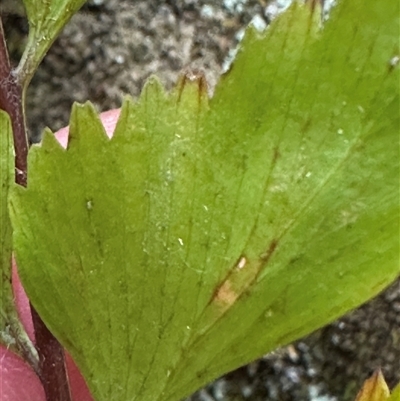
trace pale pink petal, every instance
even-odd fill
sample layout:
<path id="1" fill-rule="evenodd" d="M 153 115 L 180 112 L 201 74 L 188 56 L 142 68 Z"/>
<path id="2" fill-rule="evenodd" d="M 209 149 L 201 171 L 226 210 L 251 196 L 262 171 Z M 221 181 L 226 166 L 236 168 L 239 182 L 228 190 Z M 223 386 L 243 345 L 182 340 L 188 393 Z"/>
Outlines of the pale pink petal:
<path id="1" fill-rule="evenodd" d="M 46 401 L 44 391 L 39 379 L 33 370 L 19 357 L 4 347 L 0 345 L 0 401 Z"/>
<path id="2" fill-rule="evenodd" d="M 70 384 L 71 382 L 71 387 L 72 397 L 74 401 L 94 401 L 84 379 L 76 365 L 69 354 L 66 352 L 66 363 L 68 374 Z"/>
<path id="3" fill-rule="evenodd" d="M 29 301 L 26 294 L 24 289 L 19 279 L 15 262 L 13 257 L 12 266 L 12 284 L 14 295 L 16 305 L 19 316 L 31 341 L 34 341 L 34 331 L 31 313 Z"/>

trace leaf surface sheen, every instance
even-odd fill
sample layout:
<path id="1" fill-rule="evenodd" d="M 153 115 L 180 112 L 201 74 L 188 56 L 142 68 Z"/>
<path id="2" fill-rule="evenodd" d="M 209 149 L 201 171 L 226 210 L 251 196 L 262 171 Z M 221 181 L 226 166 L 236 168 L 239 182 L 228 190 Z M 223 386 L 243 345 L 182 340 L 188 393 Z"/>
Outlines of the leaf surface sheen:
<path id="1" fill-rule="evenodd" d="M 323 325 L 370 298 L 399 276 L 398 254 L 399 210 L 399 70 L 389 62 L 396 55 L 398 3 L 389 1 L 363 3 L 359 1 L 342 1 L 322 30 L 307 6 L 294 5 L 261 35 L 249 28 L 231 71 L 222 77 L 213 97 L 209 101 L 203 78 L 183 77 L 170 95 L 154 78 L 147 83 L 138 102 L 126 99 L 113 139 L 109 140 L 91 106 L 75 106 L 71 117 L 70 140 L 66 152 L 48 132 L 42 145 L 31 150 L 28 190 L 18 188 L 13 197 L 12 210 L 16 248 L 21 278 L 31 301 L 57 337 L 72 354 L 86 378 L 96 400 L 178 400 L 214 378 Z"/>

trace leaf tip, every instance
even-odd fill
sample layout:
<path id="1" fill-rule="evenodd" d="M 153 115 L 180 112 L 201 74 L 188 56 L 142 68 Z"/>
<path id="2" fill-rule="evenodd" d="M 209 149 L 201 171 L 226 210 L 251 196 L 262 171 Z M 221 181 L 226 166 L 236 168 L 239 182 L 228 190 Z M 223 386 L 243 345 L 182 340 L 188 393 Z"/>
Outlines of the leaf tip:
<path id="1" fill-rule="evenodd" d="M 52 131 L 48 128 L 46 128 L 43 133 L 42 139 L 41 143 L 33 147 L 33 149 L 40 148 L 44 149 L 46 151 L 53 150 L 55 151 L 60 150 L 64 150 L 61 144 L 57 139 Z"/>
<path id="2" fill-rule="evenodd" d="M 374 373 L 370 378 L 365 381 L 363 386 L 357 395 L 355 401 L 385 401 L 389 399 L 390 395 L 389 389 L 387 385 L 380 369 L 377 369 Z"/>
<path id="3" fill-rule="evenodd" d="M 199 103 L 202 103 L 204 99 L 208 99 L 208 84 L 204 72 L 200 70 L 196 69 L 187 69 L 179 78 L 176 86 L 177 98 L 177 103 L 180 103 L 186 92 L 191 92 L 195 91 L 197 94 Z"/>
<path id="4" fill-rule="evenodd" d="M 108 139 L 107 135 L 94 106 L 91 102 L 88 101 L 83 104 L 75 102 L 72 107 L 69 127 L 69 132 L 67 148 L 69 150 L 76 143 L 82 141 L 89 141 L 92 139 L 93 133 L 97 133 L 101 135 L 95 135 L 100 139 Z"/>

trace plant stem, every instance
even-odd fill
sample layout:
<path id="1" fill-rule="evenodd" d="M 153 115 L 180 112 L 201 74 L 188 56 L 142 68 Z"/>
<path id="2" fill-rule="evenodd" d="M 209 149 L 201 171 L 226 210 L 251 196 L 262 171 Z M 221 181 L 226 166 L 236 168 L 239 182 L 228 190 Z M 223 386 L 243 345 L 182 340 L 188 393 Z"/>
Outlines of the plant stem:
<path id="1" fill-rule="evenodd" d="M 27 185 L 27 171 L 28 139 L 25 121 L 24 102 L 26 87 L 21 84 L 21 80 L 18 74 L 12 69 L 6 45 L 2 22 L 0 17 L 0 108 L 6 111 L 10 116 L 13 132 L 15 155 L 15 182 L 20 185 L 26 187 Z M 72 399 L 66 370 L 64 352 L 63 348 L 57 340 L 48 329 L 32 305 L 30 305 L 35 334 L 36 346 L 39 356 L 39 376 L 45 391 L 47 401 L 71 401 Z"/>
<path id="2" fill-rule="evenodd" d="M 32 320 L 34 325 L 36 342 L 39 355 L 41 375 L 41 379 L 46 395 L 47 401 L 70 401 L 72 400 L 69 383 L 66 370 L 64 351 L 60 344 L 57 340 L 47 328 L 36 311 L 31 305 Z"/>
<path id="3" fill-rule="evenodd" d="M 10 117 L 13 131 L 15 152 L 15 169 L 16 175 L 15 179 L 18 184 L 26 187 L 27 179 L 27 164 L 28 144 L 23 110 L 22 97 L 22 88 L 18 83 L 15 75 L 12 70 L 5 41 L 3 26 L 0 19 L 0 108 L 6 111 Z"/>

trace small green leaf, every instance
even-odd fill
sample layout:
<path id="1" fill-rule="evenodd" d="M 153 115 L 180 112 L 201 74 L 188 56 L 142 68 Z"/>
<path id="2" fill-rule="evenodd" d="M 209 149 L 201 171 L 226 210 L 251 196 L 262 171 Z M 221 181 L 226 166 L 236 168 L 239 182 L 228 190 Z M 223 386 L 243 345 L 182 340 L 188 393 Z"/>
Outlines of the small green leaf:
<path id="1" fill-rule="evenodd" d="M 366 380 L 362 388 L 358 394 L 355 401 L 390 401 L 390 394 L 389 389 L 382 374 L 383 373 L 379 370 L 372 375 L 372 377 Z"/>
<path id="2" fill-rule="evenodd" d="M 60 32 L 70 19 L 80 8 L 84 4 L 86 0 L 23 0 L 29 24 L 29 35 L 27 45 L 20 63 L 18 70 L 19 75 L 24 88 L 26 87 L 41 61 Z"/>
<path id="3" fill-rule="evenodd" d="M 389 401 L 400 401 L 400 382 L 393 390 L 389 399 Z"/>
<path id="4" fill-rule="evenodd" d="M 314 330 L 377 294 L 399 275 L 399 69 L 395 65 L 398 37 L 398 2 L 342 1 L 322 30 L 319 26 L 318 13 L 297 4 L 272 24 L 262 36 L 249 29 L 231 71 L 224 76 L 210 101 L 203 77 L 183 77 L 171 95 L 166 94 L 156 79 L 148 82 L 138 102 L 125 101 L 114 137 L 109 141 L 91 105 L 73 107 L 68 148 L 63 150 L 51 134 L 46 133 L 42 146 L 30 150 L 28 189 L 18 188 L 12 200 L 16 250 L 22 282 L 30 298 L 48 326 L 71 353 L 84 374 L 96 400 L 177 401 L 215 377 Z"/>

